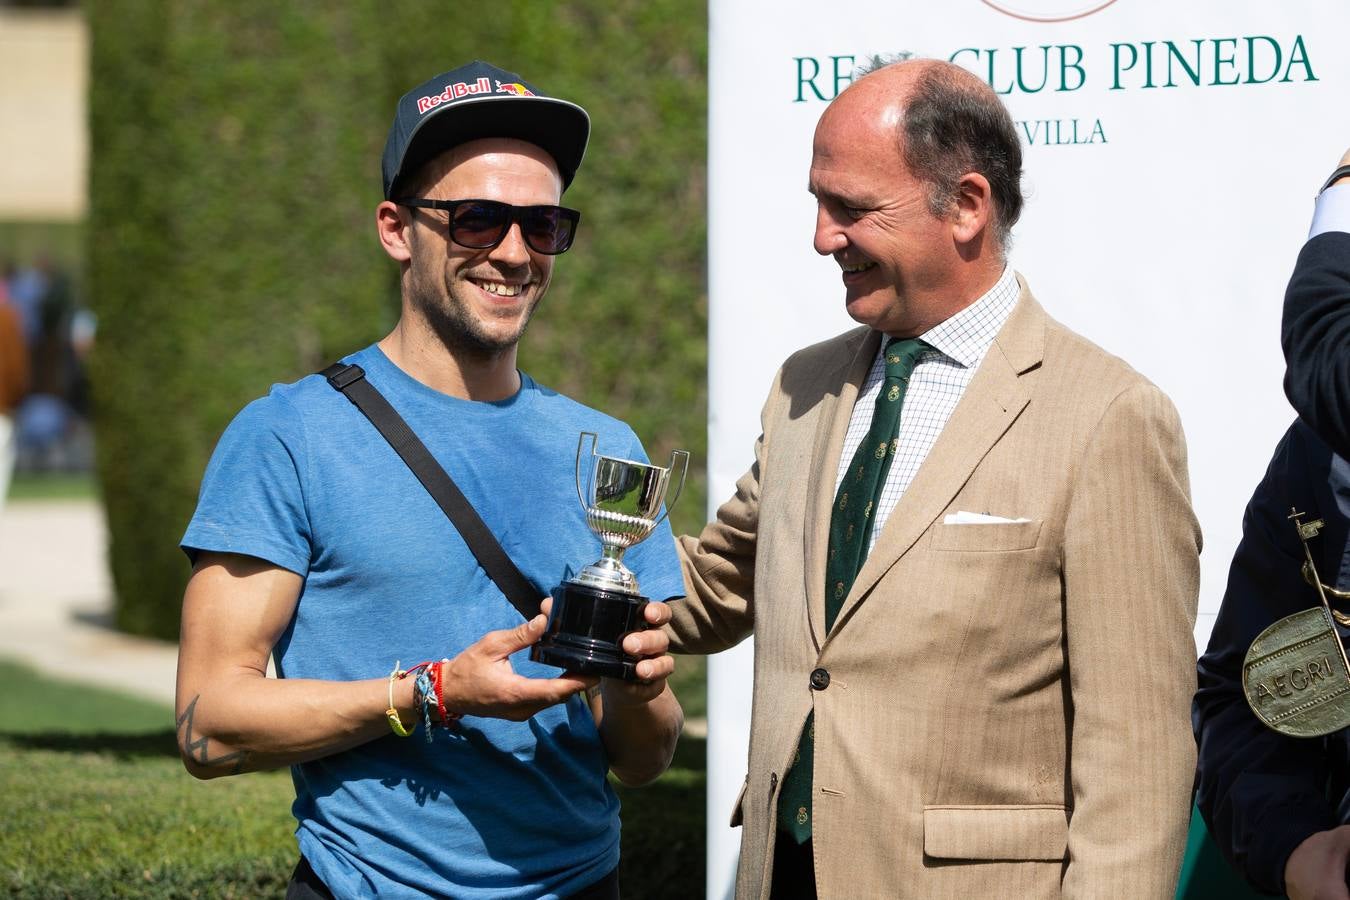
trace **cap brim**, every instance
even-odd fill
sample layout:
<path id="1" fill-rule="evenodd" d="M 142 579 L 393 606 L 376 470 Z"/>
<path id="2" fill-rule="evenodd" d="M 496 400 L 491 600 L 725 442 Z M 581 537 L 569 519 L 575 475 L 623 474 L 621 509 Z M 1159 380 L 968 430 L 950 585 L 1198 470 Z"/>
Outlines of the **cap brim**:
<path id="1" fill-rule="evenodd" d="M 401 189 L 400 182 L 435 157 L 460 144 L 480 138 L 499 137 L 520 139 L 539 146 L 553 157 L 559 169 L 564 189 L 569 186 L 584 156 L 589 136 L 589 117 L 583 108 L 567 101 L 549 97 L 489 95 L 462 99 L 426 114 L 410 135 L 399 168 L 389 183 L 386 199 L 393 199 Z"/>

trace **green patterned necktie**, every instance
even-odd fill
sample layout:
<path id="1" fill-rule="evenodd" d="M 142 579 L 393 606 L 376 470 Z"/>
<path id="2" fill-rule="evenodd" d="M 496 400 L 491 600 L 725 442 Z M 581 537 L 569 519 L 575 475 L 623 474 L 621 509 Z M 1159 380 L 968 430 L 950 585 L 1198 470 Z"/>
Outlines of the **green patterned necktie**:
<path id="1" fill-rule="evenodd" d="M 885 348 L 885 376 L 876 400 L 870 429 L 858 447 L 839 486 L 831 514 L 826 577 L 826 630 L 830 630 L 867 555 L 874 522 L 873 514 L 897 448 L 900 415 L 910 376 L 919 357 L 930 346 L 916 338 L 889 341 Z M 801 844 L 811 837 L 812 789 L 814 726 L 812 713 L 806 718 L 794 763 L 785 777 L 778 804 L 778 828 Z"/>

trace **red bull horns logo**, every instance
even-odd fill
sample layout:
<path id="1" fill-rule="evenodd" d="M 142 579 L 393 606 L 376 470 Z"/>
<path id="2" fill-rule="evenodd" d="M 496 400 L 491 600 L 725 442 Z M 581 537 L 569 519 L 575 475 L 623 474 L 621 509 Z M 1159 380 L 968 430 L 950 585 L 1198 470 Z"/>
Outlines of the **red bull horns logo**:
<path id="1" fill-rule="evenodd" d="M 448 85 L 442 93 L 419 98 L 417 104 L 418 114 L 423 114 L 444 103 L 472 95 L 495 93 L 522 96 L 536 96 L 521 83 L 505 83 L 498 81 L 494 90 L 491 79 L 482 76 L 472 83 L 458 82 Z"/>

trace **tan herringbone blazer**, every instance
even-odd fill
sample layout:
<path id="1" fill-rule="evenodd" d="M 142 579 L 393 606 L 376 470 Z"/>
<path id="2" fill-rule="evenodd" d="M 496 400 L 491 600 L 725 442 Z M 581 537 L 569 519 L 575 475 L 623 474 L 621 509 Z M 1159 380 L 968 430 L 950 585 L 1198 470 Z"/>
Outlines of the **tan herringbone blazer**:
<path id="1" fill-rule="evenodd" d="M 716 652 L 755 633 L 755 681 L 747 783 L 736 813 L 744 819 L 737 897 L 768 897 L 777 793 L 808 711 L 815 710 L 814 857 L 822 898 L 1171 898 L 1185 841 L 1194 759 L 1188 709 L 1195 685 L 1194 640 L 1200 534 L 1190 506 L 1184 439 L 1173 405 L 1134 370 L 1050 319 L 1021 283 L 1022 296 L 933 449 L 886 524 L 828 635 L 823 628 L 825 560 L 835 477 L 849 414 L 880 338 L 864 327 L 800 351 L 783 364 L 764 408 L 755 464 L 699 539 L 681 539 L 689 598 L 676 604 L 671 636 L 680 652 Z M 1012 524 L 948 525 L 943 517 L 961 510 L 1030 521 Z M 828 687 L 812 690 L 811 673 L 827 670 Z"/>

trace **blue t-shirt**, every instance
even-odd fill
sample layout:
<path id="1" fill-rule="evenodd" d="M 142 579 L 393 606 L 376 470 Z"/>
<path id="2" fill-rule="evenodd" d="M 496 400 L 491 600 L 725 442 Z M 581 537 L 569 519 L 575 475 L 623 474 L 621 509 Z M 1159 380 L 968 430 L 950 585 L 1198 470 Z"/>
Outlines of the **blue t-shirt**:
<path id="1" fill-rule="evenodd" d="M 477 563 L 457 531 L 399 457 L 356 407 L 319 376 L 309 376 L 248 405 L 225 431 L 207 468 L 197 510 L 181 543 L 190 556 L 203 549 L 260 557 L 305 578 L 296 613 L 273 652 L 280 677 L 352 680 L 386 677 L 395 664 L 454 656 L 489 631 L 517 626 L 521 617 Z M 453 729 L 435 729 L 434 743 L 388 735 L 346 752 L 292 767 L 300 849 L 330 890 L 341 897 L 565 897 L 602 877 L 619 862 L 618 800 L 606 781 L 607 760 L 587 704 L 575 697 L 521 723 L 466 715 Z M 393 405 L 449 473 L 522 572 L 544 593 L 601 554 L 600 542 L 587 527 L 577 494 L 574 462 L 580 431 L 597 432 L 600 454 L 646 460 L 640 444 L 628 426 L 538 385 L 523 373 L 521 391 L 500 403 L 471 402 L 443 395 L 408 376 L 374 345 L 348 358 Z M 644 595 L 660 601 L 684 593 L 670 529 L 666 523 L 624 556 Z M 525 650 L 512 656 L 514 669 L 523 676 L 552 677 L 560 670 L 530 661 Z"/>

